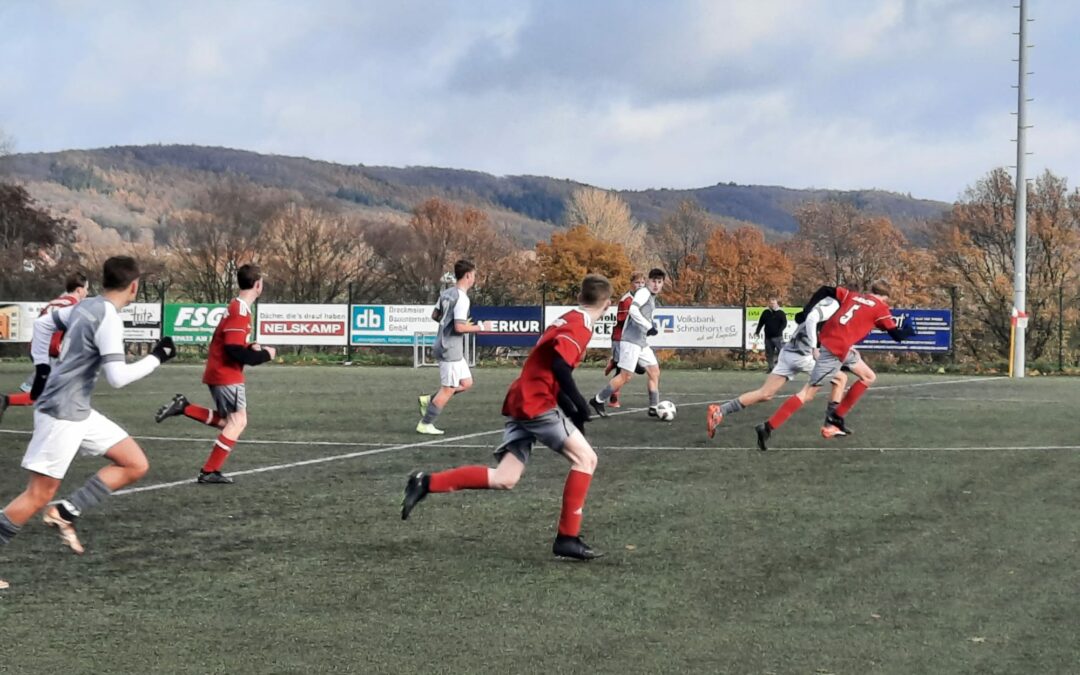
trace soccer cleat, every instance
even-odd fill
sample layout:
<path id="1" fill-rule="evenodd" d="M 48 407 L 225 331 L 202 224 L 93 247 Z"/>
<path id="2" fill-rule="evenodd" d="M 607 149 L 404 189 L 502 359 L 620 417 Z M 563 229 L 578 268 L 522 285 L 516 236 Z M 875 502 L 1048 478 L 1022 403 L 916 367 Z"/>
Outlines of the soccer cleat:
<path id="1" fill-rule="evenodd" d="M 767 451 L 767 442 L 771 435 L 772 430 L 767 421 L 760 424 L 755 427 L 755 431 L 757 435 L 757 446 L 760 451 Z"/>
<path id="2" fill-rule="evenodd" d="M 589 401 L 591 406 L 599 417 L 606 418 L 609 416 L 605 407 L 605 403 L 599 400 L 595 397 L 591 397 Z"/>
<path id="3" fill-rule="evenodd" d="M 437 428 L 431 423 L 426 423 L 419 421 L 416 427 L 416 432 L 421 434 L 430 435 L 442 435 L 446 432 Z"/>
<path id="4" fill-rule="evenodd" d="M 422 395 L 418 397 L 419 408 L 421 416 L 425 415 L 426 413 L 432 397 L 429 395 Z"/>
<path id="5" fill-rule="evenodd" d="M 155 415 L 155 422 L 160 423 L 165 419 L 174 416 L 182 415 L 189 402 L 183 394 L 176 394 L 169 403 L 160 407 Z"/>
<path id="6" fill-rule="evenodd" d="M 3 415 L 9 404 L 7 395 L 0 395 L 0 422 L 2 420 Z"/>
<path id="7" fill-rule="evenodd" d="M 723 419 L 723 415 L 720 404 L 710 404 L 707 409 L 707 434 L 710 439 L 714 438 L 717 427 L 719 427 Z"/>
<path id="8" fill-rule="evenodd" d="M 659 417 L 658 411 L 656 406 L 650 406 L 648 410 L 648 416 L 651 417 Z"/>
<path id="9" fill-rule="evenodd" d="M 402 520 L 407 520 L 411 512 L 419 502 L 423 500 L 429 493 L 430 476 L 422 471 L 417 471 L 409 475 L 403 496 L 401 516 Z"/>
<path id="10" fill-rule="evenodd" d="M 842 437 L 847 435 L 846 433 L 837 427 L 831 424 L 826 424 L 821 429 L 821 434 L 823 438 L 828 439 L 835 437 Z"/>
<path id="11" fill-rule="evenodd" d="M 831 425 L 837 428 L 842 433 L 838 435 L 848 436 L 853 435 L 853 431 L 848 427 L 847 427 L 844 419 L 837 415 L 829 413 L 826 418 L 826 425 Z"/>
<path id="12" fill-rule="evenodd" d="M 615 396 L 608 402 L 607 406 L 611 408 L 617 409 L 621 409 L 621 402 Z"/>
<path id="13" fill-rule="evenodd" d="M 574 536 L 558 535 L 554 541 L 552 550 L 554 555 L 560 557 L 571 558 L 579 560 L 589 560 L 603 557 L 603 553 L 595 551 L 585 544 L 579 536 Z"/>
<path id="14" fill-rule="evenodd" d="M 0 590 L 7 589 L 10 585 L 7 581 L 0 579 Z"/>
<path id="15" fill-rule="evenodd" d="M 234 483 L 233 479 L 223 474 L 219 471 L 213 471 L 209 472 L 201 470 L 197 479 L 197 483 L 202 484 L 230 484 Z"/>
<path id="16" fill-rule="evenodd" d="M 61 516 L 57 507 L 54 505 L 48 507 L 43 515 L 43 521 L 47 526 L 56 528 L 62 542 L 72 550 L 75 554 L 79 555 L 83 554 L 85 549 L 79 540 L 73 523 L 66 520 Z"/>
<path id="17" fill-rule="evenodd" d="M 609 359 L 606 365 L 604 372 L 605 377 L 609 375 L 615 368 L 616 364 L 614 360 Z"/>

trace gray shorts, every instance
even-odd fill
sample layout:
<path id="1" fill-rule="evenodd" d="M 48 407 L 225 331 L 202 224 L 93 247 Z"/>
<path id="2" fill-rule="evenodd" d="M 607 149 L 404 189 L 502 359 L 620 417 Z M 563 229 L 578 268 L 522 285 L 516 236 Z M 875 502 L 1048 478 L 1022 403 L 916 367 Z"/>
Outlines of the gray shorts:
<path id="1" fill-rule="evenodd" d="M 789 381 L 793 379 L 797 374 L 811 372 L 815 366 L 815 362 L 812 355 L 799 353 L 787 348 L 782 348 L 779 353 L 775 365 L 770 374 L 783 377 Z"/>
<path id="2" fill-rule="evenodd" d="M 511 453 L 524 463 L 528 463 L 533 443 L 538 441 L 552 450 L 561 454 L 566 441 L 576 429 L 573 424 L 560 409 L 556 408 L 546 412 L 535 418 L 522 420 L 510 417 L 505 418 L 503 441 L 493 453 L 501 460 L 506 453 Z"/>
<path id="3" fill-rule="evenodd" d="M 812 387 L 822 386 L 825 382 L 830 381 L 842 370 L 852 368 L 860 362 L 861 358 L 857 350 L 851 348 L 843 360 L 832 354 L 827 348 L 821 347 L 819 357 L 810 374 L 809 383 Z"/>
<path id="4" fill-rule="evenodd" d="M 217 413 L 220 417 L 224 417 L 231 413 L 237 412 L 246 409 L 246 388 L 244 384 L 236 384 L 232 385 L 208 385 L 210 392 L 215 404 Z"/>

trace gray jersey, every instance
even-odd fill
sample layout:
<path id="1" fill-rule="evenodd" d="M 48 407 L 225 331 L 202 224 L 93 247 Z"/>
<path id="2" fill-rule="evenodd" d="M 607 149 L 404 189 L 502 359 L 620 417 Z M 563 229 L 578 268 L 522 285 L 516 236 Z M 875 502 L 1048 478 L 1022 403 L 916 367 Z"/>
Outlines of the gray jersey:
<path id="1" fill-rule="evenodd" d="M 784 349 L 801 355 L 811 355 L 813 349 L 818 346 L 818 329 L 820 324 L 828 320 L 839 308 L 839 304 L 834 298 L 824 298 L 812 308 L 806 319 L 797 328 L 793 335 L 784 346 Z"/>
<path id="2" fill-rule="evenodd" d="M 114 305 L 102 296 L 87 299 L 74 306 L 53 312 L 47 320 L 53 320 L 57 330 L 65 331 L 59 355 L 52 369 L 43 392 L 36 402 L 36 409 L 57 419 L 75 421 L 85 420 L 91 413 L 91 394 L 102 364 L 112 361 L 124 362 L 123 323 Z"/>
<path id="3" fill-rule="evenodd" d="M 455 321 L 467 321 L 470 307 L 470 301 L 466 293 L 454 285 L 441 293 L 436 307 L 441 313 L 439 328 L 433 350 L 433 354 L 439 361 L 452 362 L 464 359 L 465 355 L 464 344 L 466 335 L 455 332 L 454 327 Z"/>
<path id="4" fill-rule="evenodd" d="M 646 287 L 642 287 L 635 292 L 631 308 L 637 307 L 650 326 L 641 326 L 635 321 L 633 316 L 628 315 L 625 321 L 621 341 L 643 347 L 647 346 L 647 333 L 652 324 L 652 318 L 655 307 L 655 295 Z"/>

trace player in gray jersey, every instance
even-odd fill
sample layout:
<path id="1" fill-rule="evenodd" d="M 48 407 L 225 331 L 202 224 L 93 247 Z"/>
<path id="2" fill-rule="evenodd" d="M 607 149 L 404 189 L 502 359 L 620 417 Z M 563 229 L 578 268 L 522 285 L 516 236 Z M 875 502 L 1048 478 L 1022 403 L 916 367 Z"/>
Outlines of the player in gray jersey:
<path id="1" fill-rule="evenodd" d="M 635 374 L 644 372 L 648 376 L 649 416 L 657 417 L 656 408 L 660 401 L 659 384 L 660 371 L 658 361 L 652 349 L 648 346 L 647 339 L 658 332 L 652 317 L 655 306 L 655 296 L 662 291 L 666 275 L 662 269 L 654 268 L 649 272 L 645 286 L 635 291 L 623 329 L 619 347 L 618 373 L 589 402 L 599 416 L 607 417 L 606 404 Z"/>
<path id="2" fill-rule="evenodd" d="M 421 418 L 416 427 L 418 433 L 432 435 L 443 435 L 444 431 L 435 427 L 434 423 L 452 396 L 472 388 L 473 380 L 465 355 L 465 334 L 480 332 L 481 327 L 471 323 L 469 318 L 470 302 L 467 293 L 475 284 L 476 273 L 474 264 L 466 260 L 459 260 L 454 264 L 455 285 L 441 292 L 431 318 L 439 323 L 433 353 L 439 365 L 440 375 L 440 389 L 433 395 L 422 395 L 418 397 Z"/>
<path id="3" fill-rule="evenodd" d="M 45 508 L 44 524 L 58 529 L 63 543 L 78 555 L 84 550 L 75 531 L 74 522 L 85 510 L 99 503 L 113 492 L 140 479 L 148 469 L 148 462 L 141 448 L 124 430 L 91 407 L 91 394 L 99 372 L 103 369 L 110 384 L 118 389 L 145 376 L 176 354 L 171 338 L 165 337 L 153 347 L 151 355 L 131 364 L 124 363 L 123 322 L 118 312 L 136 298 L 140 271 L 133 257 L 110 257 L 103 265 L 103 294 L 43 316 L 35 322 L 31 351 L 35 365 L 34 395 L 36 402 L 33 434 L 21 465 L 30 473 L 28 487 L 0 512 L 0 545 L 8 543 L 28 520 L 51 502 L 74 457 L 80 453 L 108 458 L 112 464 L 102 469 L 66 499 Z M 48 350 L 51 338 L 56 331 L 65 331 L 55 369 L 50 368 Z"/>
<path id="4" fill-rule="evenodd" d="M 800 323 L 792 336 L 779 352 L 776 363 L 761 387 L 721 404 L 710 404 L 707 410 L 707 433 L 709 438 L 714 438 L 716 429 L 725 417 L 761 402 L 772 400 L 784 385 L 800 373 L 811 373 L 818 357 L 818 326 L 832 316 L 840 306 L 833 297 L 818 298 L 816 293 L 813 306 L 805 315 L 805 320 Z M 846 373 L 840 372 L 832 381 L 832 398 L 836 401 L 840 400 L 847 382 Z"/>

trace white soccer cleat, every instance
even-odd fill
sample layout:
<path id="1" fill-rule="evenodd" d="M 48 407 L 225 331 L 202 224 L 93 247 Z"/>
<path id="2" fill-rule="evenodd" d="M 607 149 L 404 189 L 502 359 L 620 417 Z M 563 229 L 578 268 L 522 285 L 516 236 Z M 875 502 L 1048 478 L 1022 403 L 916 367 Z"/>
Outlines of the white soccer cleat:
<path id="1" fill-rule="evenodd" d="M 433 424 L 429 423 L 425 424 L 422 421 L 417 424 L 416 431 L 418 433 L 428 435 L 444 435 L 445 431 L 436 428 Z"/>
<path id="2" fill-rule="evenodd" d="M 0 590 L 7 589 L 10 585 L 7 581 L 0 579 Z"/>
<path id="3" fill-rule="evenodd" d="M 47 526 L 57 528 L 61 541 L 73 551 L 76 555 L 82 555 L 85 549 L 79 540 L 73 524 L 65 520 L 60 514 L 56 506 L 50 506 L 45 512 L 43 516 L 43 521 Z"/>

